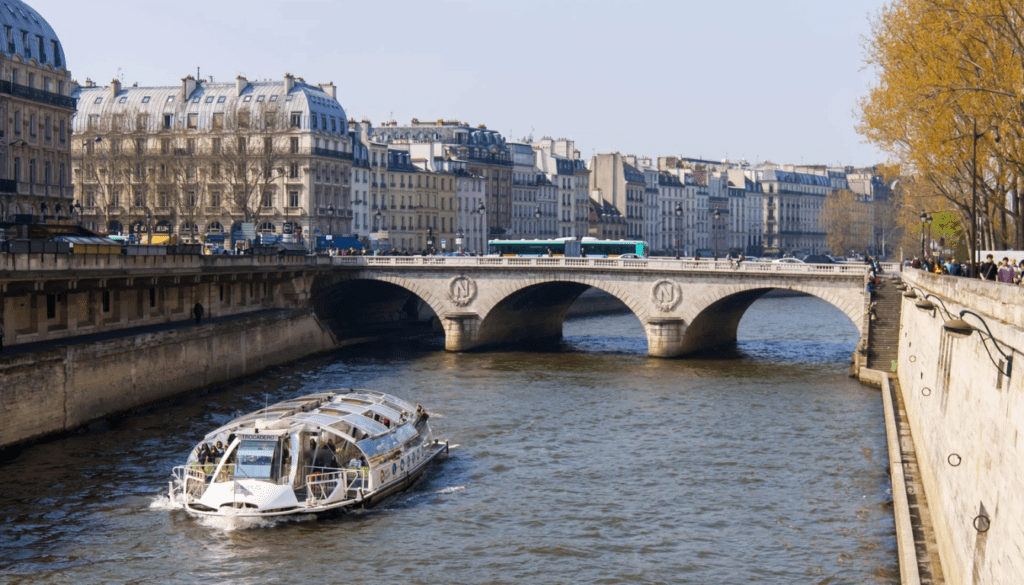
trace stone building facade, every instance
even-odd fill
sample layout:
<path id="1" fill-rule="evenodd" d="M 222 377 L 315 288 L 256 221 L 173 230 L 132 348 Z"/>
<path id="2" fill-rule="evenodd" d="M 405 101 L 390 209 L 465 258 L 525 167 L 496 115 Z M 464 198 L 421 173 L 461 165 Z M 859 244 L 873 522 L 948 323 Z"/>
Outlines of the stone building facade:
<path id="1" fill-rule="evenodd" d="M 0 14 L 0 138 L 0 220 L 11 220 L 18 216 L 73 219 L 77 207 L 73 206 L 73 191 L 71 181 L 71 123 L 76 104 L 72 94 L 72 82 L 60 40 L 45 19 L 35 10 L 20 0 L 7 0 Z"/>
<path id="2" fill-rule="evenodd" d="M 250 81 L 240 75 L 231 84 L 186 76 L 179 86 L 151 87 L 124 87 L 117 79 L 102 88 L 89 80 L 74 92 L 80 107 L 74 121 L 74 183 L 81 200 L 83 222 L 99 232 L 139 234 L 141 240 L 157 243 L 175 236 L 185 242 L 219 242 L 242 225 L 252 225 L 258 235 L 300 242 L 312 249 L 314 234 L 327 232 L 350 233 L 352 221 L 351 194 L 353 147 L 345 111 L 337 100 L 334 84 L 311 85 L 287 73 L 281 81 Z"/>

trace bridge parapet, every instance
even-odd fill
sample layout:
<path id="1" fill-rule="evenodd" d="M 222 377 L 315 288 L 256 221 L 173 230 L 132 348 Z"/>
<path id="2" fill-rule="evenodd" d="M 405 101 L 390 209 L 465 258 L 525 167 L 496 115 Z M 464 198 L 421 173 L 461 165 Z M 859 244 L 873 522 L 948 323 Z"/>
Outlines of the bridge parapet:
<path id="1" fill-rule="evenodd" d="M 632 259 L 606 258 L 536 257 L 487 257 L 399 256 L 350 256 L 327 258 L 325 263 L 334 266 L 445 267 L 473 267 L 530 268 L 547 267 L 556 268 L 647 269 L 662 271 L 677 271 L 758 274 L 795 274 L 851 275 L 864 276 L 869 272 L 866 264 L 820 264 L 753 262 L 732 262 L 724 260 L 678 260 L 670 258 Z"/>

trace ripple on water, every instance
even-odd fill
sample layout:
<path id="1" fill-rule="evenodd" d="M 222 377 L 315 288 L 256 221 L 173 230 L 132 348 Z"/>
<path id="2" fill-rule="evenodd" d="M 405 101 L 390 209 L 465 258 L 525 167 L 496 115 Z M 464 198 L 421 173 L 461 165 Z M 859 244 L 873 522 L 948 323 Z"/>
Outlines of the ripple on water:
<path id="1" fill-rule="evenodd" d="M 551 345 L 448 355 L 438 337 L 356 348 L 271 371 L 220 389 L 152 407 L 69 438 L 31 447 L 4 465 L 0 480 L 0 581 L 101 583 L 118 582 L 244 583 L 323 582 L 324 574 L 372 576 L 374 581 L 410 583 L 723 583 L 896 583 L 898 579 L 883 427 L 877 393 L 846 378 L 846 368 L 858 335 L 845 316 L 821 302 L 807 297 L 758 300 L 741 322 L 737 347 L 687 360 L 647 359 L 644 330 L 632 314 L 567 321 L 564 339 Z M 174 508 L 165 494 L 170 473 L 202 435 L 233 416 L 298 394 L 335 387 L 370 387 L 393 392 L 427 408 L 435 434 L 460 444 L 408 491 L 373 510 L 325 518 L 278 520 L 248 525 L 197 520 Z"/>

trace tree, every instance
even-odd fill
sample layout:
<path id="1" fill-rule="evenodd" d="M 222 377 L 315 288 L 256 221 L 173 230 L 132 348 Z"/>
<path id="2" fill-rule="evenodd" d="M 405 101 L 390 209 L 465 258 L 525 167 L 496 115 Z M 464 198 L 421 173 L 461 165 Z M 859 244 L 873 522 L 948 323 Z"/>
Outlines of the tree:
<path id="1" fill-rule="evenodd" d="M 229 197 L 234 207 L 233 211 L 241 214 L 246 222 L 254 222 L 265 206 L 273 209 L 273 204 L 264 195 L 272 196 L 271 187 L 276 179 L 283 176 L 284 170 L 286 132 L 288 128 L 284 114 L 275 109 L 258 107 L 240 109 L 223 121 L 223 142 L 219 147 L 220 152 L 211 155 L 222 160 L 229 192 Z"/>
<path id="2" fill-rule="evenodd" d="M 872 207 L 868 201 L 849 190 L 840 190 L 830 194 L 826 199 L 820 217 L 820 223 L 826 234 L 826 243 L 834 255 L 844 255 L 853 250 L 866 250 L 872 245 L 873 235 Z"/>
<path id="3" fill-rule="evenodd" d="M 872 37 L 867 43 L 867 62 L 878 70 L 878 80 L 861 102 L 859 131 L 893 157 L 895 163 L 933 198 L 923 208 L 933 213 L 948 210 L 957 215 L 961 226 L 976 226 L 982 246 L 1024 246 L 1024 224 L 1021 220 L 1021 177 L 1024 172 L 1024 157 L 1021 152 L 1024 103 L 1019 99 L 1024 82 L 1024 37 L 1022 5 L 1006 0 L 897 0 L 882 9 L 872 23 Z M 974 249 L 980 242 L 967 242 Z"/>
<path id="4" fill-rule="evenodd" d="M 95 210 L 100 214 L 102 225 L 100 226 L 102 232 L 107 232 L 113 219 L 124 220 L 122 216 L 128 171 L 126 160 L 121 153 L 122 142 L 125 135 L 124 116 L 113 116 L 103 122 L 92 121 L 75 144 L 79 152 L 79 167 L 74 177 L 76 191 L 83 193 L 84 205 L 87 210 Z"/>

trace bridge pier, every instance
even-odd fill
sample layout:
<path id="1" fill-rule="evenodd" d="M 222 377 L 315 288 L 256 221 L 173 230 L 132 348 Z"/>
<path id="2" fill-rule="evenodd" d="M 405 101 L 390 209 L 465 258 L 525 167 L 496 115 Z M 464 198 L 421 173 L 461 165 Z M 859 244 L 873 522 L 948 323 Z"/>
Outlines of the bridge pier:
<path id="1" fill-rule="evenodd" d="M 465 351 L 478 345 L 477 339 L 480 326 L 482 320 L 476 312 L 449 312 L 444 315 L 442 322 L 445 334 L 445 350 L 454 352 Z"/>
<path id="2" fill-rule="evenodd" d="M 648 355 L 652 357 L 670 358 L 678 356 L 685 352 L 683 343 L 686 326 L 685 320 L 681 318 L 665 317 L 656 317 L 648 320 L 645 327 L 648 341 Z"/>

